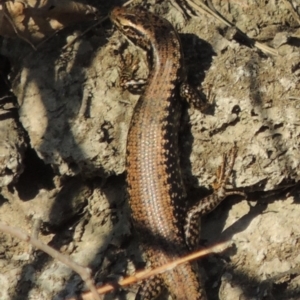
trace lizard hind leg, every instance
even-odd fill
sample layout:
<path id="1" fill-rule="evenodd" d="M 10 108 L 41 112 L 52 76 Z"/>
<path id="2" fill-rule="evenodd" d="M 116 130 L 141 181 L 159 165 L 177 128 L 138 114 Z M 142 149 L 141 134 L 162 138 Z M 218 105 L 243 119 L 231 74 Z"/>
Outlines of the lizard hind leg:
<path id="1" fill-rule="evenodd" d="M 185 233 L 186 241 L 190 249 L 196 249 L 199 245 L 198 246 L 199 236 L 199 229 L 200 217 L 210 212 L 216 208 L 227 196 L 232 195 L 240 195 L 245 196 L 245 193 L 237 190 L 227 190 L 226 187 L 232 173 L 237 153 L 237 149 L 236 144 L 228 153 L 223 155 L 223 160 L 220 166 L 217 171 L 217 178 L 213 185 L 213 193 L 201 200 L 190 208 L 187 213 L 184 228 Z"/>

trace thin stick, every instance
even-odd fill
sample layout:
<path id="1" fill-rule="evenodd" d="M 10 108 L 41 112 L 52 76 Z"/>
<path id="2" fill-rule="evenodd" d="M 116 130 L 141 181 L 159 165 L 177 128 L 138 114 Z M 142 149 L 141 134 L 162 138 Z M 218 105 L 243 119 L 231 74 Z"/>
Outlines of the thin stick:
<path id="1" fill-rule="evenodd" d="M 3 3 L 3 5 L 0 5 L 0 10 L 3 9 L 4 15 L 11 25 L 17 36 L 25 41 L 35 50 L 37 50 L 34 44 L 28 39 L 21 34 L 15 25 L 15 23 L 12 19 L 8 10 L 7 5 L 12 4 L 8 3 L 9 4 Z M 24 5 L 23 2 L 22 5 Z"/>
<path id="2" fill-rule="evenodd" d="M 71 41 L 62 48 L 62 49 L 66 49 L 72 45 L 80 38 L 86 34 L 88 32 L 94 28 L 108 19 L 109 17 L 107 14 L 106 16 L 97 21 L 97 22 L 85 30 L 84 32 L 77 36 Z M 125 7 L 132 3 L 135 0 L 130 0 L 123 4 L 124 8 Z"/>
<path id="3" fill-rule="evenodd" d="M 36 238 L 29 235 L 20 229 L 15 227 L 10 226 L 0 221 L 0 231 L 4 232 L 26 242 L 43 251 L 55 259 L 56 259 L 69 267 L 80 275 L 83 281 L 84 281 L 91 292 L 91 294 L 95 300 L 101 300 L 99 295 L 93 282 L 91 275 L 91 268 L 83 267 L 71 260 L 69 256 L 64 255 L 58 252 L 58 251 L 43 243 Z"/>
<path id="4" fill-rule="evenodd" d="M 257 48 L 266 53 L 268 53 L 272 55 L 277 56 L 278 54 L 277 50 L 266 45 L 256 41 L 247 36 L 247 35 L 233 24 L 227 20 L 221 15 L 215 9 L 213 10 L 203 3 L 198 1 L 196 5 L 192 0 L 187 0 L 187 1 L 191 7 L 200 13 L 215 17 L 218 20 L 228 26 L 236 28 L 240 34 L 244 36 L 244 38 L 252 42 L 253 42 L 253 46 Z"/>
<path id="5" fill-rule="evenodd" d="M 208 248 L 204 249 L 198 251 L 163 265 L 154 269 L 147 269 L 139 271 L 132 275 L 120 280 L 117 282 L 113 282 L 97 288 L 98 293 L 101 295 L 112 291 L 117 288 L 126 286 L 148 278 L 171 270 L 179 265 L 209 254 L 222 252 L 232 244 L 232 241 L 228 241 L 226 242 L 220 243 Z M 80 299 L 85 300 L 91 300 L 91 293 L 87 292 L 80 295 Z M 76 300 L 76 298 L 68 298 L 68 300 Z"/>

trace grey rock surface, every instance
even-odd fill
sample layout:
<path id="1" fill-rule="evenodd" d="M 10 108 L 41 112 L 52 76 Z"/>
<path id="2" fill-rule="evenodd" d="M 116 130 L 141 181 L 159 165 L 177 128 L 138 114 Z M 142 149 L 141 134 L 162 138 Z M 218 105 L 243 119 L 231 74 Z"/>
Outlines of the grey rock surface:
<path id="1" fill-rule="evenodd" d="M 0 110 L 0 119 L 1 117 L 0 126 L 0 188 L 16 182 L 18 178 L 23 171 L 24 166 L 23 165 L 24 154 L 27 147 L 27 144 L 25 140 L 25 133 L 18 122 L 17 122 L 13 116 L 13 113 L 4 110 Z"/>
<path id="2" fill-rule="evenodd" d="M 232 239 L 235 246 L 218 256 L 212 255 L 205 259 L 203 264 L 207 274 L 207 289 L 210 299 L 299 299 L 299 231 L 297 226 L 300 215 L 298 186 L 299 174 L 300 93 L 299 88 L 299 35 L 298 22 L 287 1 L 212 1 L 217 10 L 255 40 L 276 48 L 279 56 L 268 55 L 254 47 L 226 38 L 224 25 L 205 15 L 188 19 L 168 1 L 147 1 L 151 10 L 168 19 L 179 32 L 182 41 L 189 82 L 202 91 L 215 108 L 204 114 L 191 107 L 183 110 L 180 138 L 182 168 L 187 187 L 198 197 L 202 197 L 202 188 L 209 188 L 216 178 L 216 172 L 222 161 L 222 156 L 236 143 L 238 152 L 231 184 L 248 193 L 249 199 L 229 199 L 202 220 L 202 237 L 208 245 L 224 240 Z M 10 57 L 13 65 L 11 76 L 12 85 L 19 104 L 19 119 L 28 136 L 34 157 L 24 164 L 25 133 L 17 129 L 15 120 L 0 121 L 0 177 L 1 195 L 0 220 L 29 232 L 35 230 L 35 219 L 41 220 L 41 232 L 39 238 L 83 265 L 92 268 L 97 282 L 110 281 L 132 273 L 143 265 L 143 258 L 138 247 L 138 241 L 130 225 L 130 214 L 125 193 L 125 155 L 127 132 L 138 96 L 120 87 L 121 67 L 125 57 L 131 57 L 138 67 L 136 76 L 147 79 L 148 70 L 144 52 L 129 43 L 107 23 L 93 29 L 68 48 L 63 47 L 78 35 L 79 26 L 60 32 L 35 53 L 23 40 L 1 40 L 0 54 Z M 1 300 L 21 299 L 64 299 L 85 288 L 78 275 L 60 263 L 38 251 L 33 256 L 28 245 L 0 232 Z M 134 299 L 137 286 L 110 294 L 106 299 Z"/>

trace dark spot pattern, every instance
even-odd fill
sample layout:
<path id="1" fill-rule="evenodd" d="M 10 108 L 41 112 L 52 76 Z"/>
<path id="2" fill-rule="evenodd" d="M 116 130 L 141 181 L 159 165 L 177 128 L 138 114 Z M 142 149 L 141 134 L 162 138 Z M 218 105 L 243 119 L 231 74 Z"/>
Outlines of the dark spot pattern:
<path id="1" fill-rule="evenodd" d="M 153 267 L 156 267 L 185 255 L 189 252 L 184 233 L 184 223 L 186 211 L 186 194 L 182 179 L 179 160 L 178 141 L 178 134 L 181 106 L 180 91 L 179 87 L 185 80 L 185 74 L 181 44 L 177 33 L 168 21 L 144 10 L 123 8 L 115 8 L 111 14 L 111 20 L 122 33 L 137 46 L 148 51 L 148 57 L 151 63 L 149 76 L 147 85 L 143 94 L 138 101 L 132 118 L 127 141 L 127 163 L 126 167 L 129 199 L 134 227 L 139 234 L 141 243 Z M 198 300 L 207 299 L 195 263 L 185 263 L 148 281 L 140 287 L 138 294 L 136 298 L 146 300 L 155 299 L 160 293 L 164 285 L 175 299 Z"/>

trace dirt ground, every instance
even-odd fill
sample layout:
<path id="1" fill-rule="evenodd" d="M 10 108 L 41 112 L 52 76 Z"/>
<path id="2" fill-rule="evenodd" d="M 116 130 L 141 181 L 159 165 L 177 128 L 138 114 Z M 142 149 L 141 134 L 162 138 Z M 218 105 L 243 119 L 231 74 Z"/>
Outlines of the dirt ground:
<path id="1" fill-rule="evenodd" d="M 169 20 L 178 31 L 182 42 L 189 82 L 204 93 L 213 105 L 213 110 L 204 114 L 191 107 L 184 108 L 180 136 L 182 170 L 189 195 L 187 201 L 194 201 L 209 193 L 223 155 L 236 143 L 238 150 L 232 181 L 233 186 L 246 193 L 247 198 L 236 196 L 227 198 L 218 208 L 202 219 L 201 238 L 203 244 L 209 246 L 221 241 L 232 240 L 234 245 L 221 254 L 209 256 L 200 261 L 206 273 L 206 286 L 209 299 L 300 299 L 300 226 L 299 190 L 300 98 L 299 84 L 300 78 L 300 18 L 297 13 L 300 9 L 300 1 L 274 0 L 212 1 L 215 9 L 253 40 L 248 40 L 235 35 L 216 18 L 206 15 L 187 17 L 170 1 L 134 1 L 135 6 L 141 5 Z M 138 240 L 131 227 L 130 212 L 125 194 L 125 153 L 127 130 L 138 96 L 120 87 L 121 66 L 125 57 L 131 57 L 138 64 L 137 77 L 146 79 L 148 72 L 145 53 L 131 44 L 107 20 L 89 31 L 67 48 L 65 46 L 93 23 L 80 23 L 59 32 L 35 52 L 23 39 L 0 39 L 0 220 L 28 232 L 38 231 L 40 240 L 69 255 L 77 262 L 92 269 L 99 284 L 120 278 L 144 267 Z M 31 250 L 31 246 L 4 233 L 0 233 L 0 300 L 47 299 L 61 300 L 75 295 L 86 288 L 79 276 L 67 267 L 40 251 Z M 104 299 L 134 299 L 137 284 L 105 296 Z M 123 1 L 91 1 L 84 2 L 97 7 L 104 16 L 116 5 L 121 5 Z M 275 54 L 260 50 L 253 41 L 273 48 Z M 160 299 L 170 299 L 165 295 Z"/>

